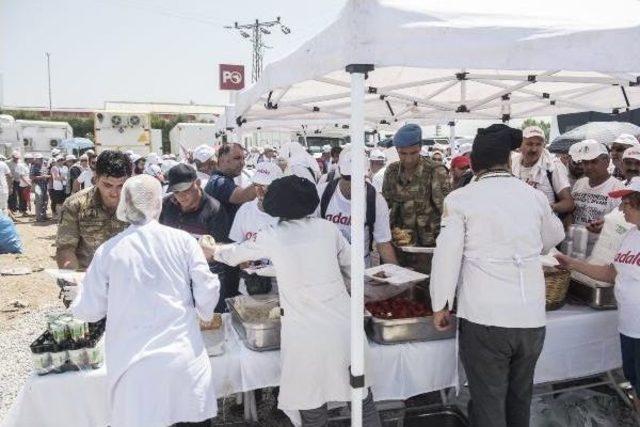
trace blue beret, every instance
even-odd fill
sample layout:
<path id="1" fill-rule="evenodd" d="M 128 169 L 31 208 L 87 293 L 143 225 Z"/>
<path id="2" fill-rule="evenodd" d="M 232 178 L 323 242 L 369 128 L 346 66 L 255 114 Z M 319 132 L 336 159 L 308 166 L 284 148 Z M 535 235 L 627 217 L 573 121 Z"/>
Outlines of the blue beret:
<path id="1" fill-rule="evenodd" d="M 406 124 L 397 131 L 393 138 L 393 143 L 395 147 L 400 148 L 408 147 L 414 145 L 421 144 L 422 138 L 422 132 L 420 126 L 413 124 Z"/>

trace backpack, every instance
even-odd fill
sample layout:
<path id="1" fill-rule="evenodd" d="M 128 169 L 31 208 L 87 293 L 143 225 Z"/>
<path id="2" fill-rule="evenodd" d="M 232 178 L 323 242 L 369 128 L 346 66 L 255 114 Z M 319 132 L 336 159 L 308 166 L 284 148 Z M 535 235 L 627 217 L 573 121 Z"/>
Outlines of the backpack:
<path id="1" fill-rule="evenodd" d="M 365 181 L 366 197 L 366 213 L 365 226 L 368 227 L 369 235 L 369 252 L 371 252 L 373 248 L 373 233 L 376 215 L 376 189 L 369 183 Z M 339 182 L 338 178 L 333 180 L 329 181 L 321 197 L 320 204 L 320 213 L 322 218 L 325 218 L 327 208 L 332 197 L 335 192 Z"/>

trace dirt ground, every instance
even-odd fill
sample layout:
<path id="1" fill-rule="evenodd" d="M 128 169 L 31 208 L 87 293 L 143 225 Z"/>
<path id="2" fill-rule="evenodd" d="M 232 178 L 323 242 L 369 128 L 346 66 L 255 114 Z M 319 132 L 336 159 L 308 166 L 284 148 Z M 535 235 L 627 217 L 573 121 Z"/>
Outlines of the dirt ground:
<path id="1" fill-rule="evenodd" d="M 36 223 L 33 216 L 23 217 L 19 215 L 15 219 L 17 229 L 23 245 L 23 254 L 6 254 L 0 255 L 0 272 L 8 268 L 25 267 L 32 270 L 31 274 L 16 276 L 0 275 L 0 330 L 7 329 L 22 316 L 58 301 L 58 288 L 55 280 L 42 270 L 46 268 L 55 268 L 55 242 L 57 223 L 53 221 L 42 223 Z"/>

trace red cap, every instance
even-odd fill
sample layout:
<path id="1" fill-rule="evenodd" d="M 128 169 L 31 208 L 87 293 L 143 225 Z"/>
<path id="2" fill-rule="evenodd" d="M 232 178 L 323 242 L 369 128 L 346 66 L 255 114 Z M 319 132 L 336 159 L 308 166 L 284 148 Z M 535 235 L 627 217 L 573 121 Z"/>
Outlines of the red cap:
<path id="1" fill-rule="evenodd" d="M 454 158 L 453 158 L 451 162 L 451 167 L 459 169 L 466 168 L 470 167 L 470 161 L 468 157 L 464 156 L 458 156 Z"/>

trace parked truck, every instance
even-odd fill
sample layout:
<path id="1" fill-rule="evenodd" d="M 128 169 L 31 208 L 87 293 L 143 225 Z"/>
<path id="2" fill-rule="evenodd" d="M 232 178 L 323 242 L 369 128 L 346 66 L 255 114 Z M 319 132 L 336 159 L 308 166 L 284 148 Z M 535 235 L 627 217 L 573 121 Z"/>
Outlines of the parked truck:
<path id="1" fill-rule="evenodd" d="M 12 116 L 8 115 L 0 115 L 0 154 L 1 154 L 8 158 L 13 150 L 20 148 L 20 139 L 16 122 Z"/>
<path id="2" fill-rule="evenodd" d="M 61 141 L 72 138 L 73 136 L 73 130 L 67 122 L 44 121 L 34 120 L 15 120 L 16 127 L 19 140 L 15 148 L 23 152 L 41 153 L 43 156 L 48 157 L 53 149 L 58 147 Z"/>
<path id="3" fill-rule="evenodd" d="M 130 150 L 137 154 L 144 155 L 150 153 L 156 147 L 152 147 L 151 122 L 150 114 L 137 112 L 107 111 L 96 111 L 94 114 L 94 130 L 96 151 L 99 152 L 110 149 L 115 150 L 126 151 Z"/>

